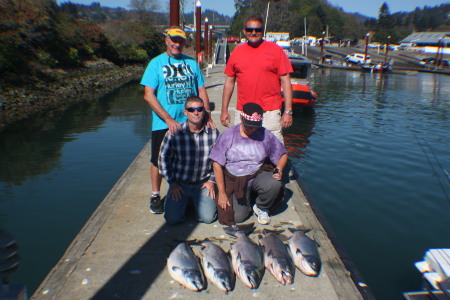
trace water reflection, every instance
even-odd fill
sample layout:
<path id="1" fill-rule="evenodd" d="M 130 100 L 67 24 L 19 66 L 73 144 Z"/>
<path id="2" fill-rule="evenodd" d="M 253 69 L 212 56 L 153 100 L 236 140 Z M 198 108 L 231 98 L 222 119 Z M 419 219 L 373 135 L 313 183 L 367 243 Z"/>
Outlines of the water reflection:
<path id="1" fill-rule="evenodd" d="M 141 116 L 136 123 L 135 130 L 137 134 L 144 136 L 148 129 L 150 114 L 142 114 L 145 103 L 136 100 L 142 97 L 142 91 L 134 84 L 130 84 L 100 99 L 66 106 L 35 116 L 29 120 L 18 122 L 6 130 L 0 133 L 0 181 L 6 182 L 6 187 L 21 185 L 27 178 L 47 173 L 60 167 L 61 149 L 66 143 L 76 140 L 79 134 L 98 130 L 109 116 L 121 121 L 125 121 L 137 114 Z M 111 99 L 119 99 L 112 103 Z"/>
<path id="2" fill-rule="evenodd" d="M 309 138 L 313 133 L 313 127 L 314 129 L 316 115 L 314 110 L 305 110 L 299 109 L 294 112 L 295 116 L 293 124 L 290 128 L 284 131 L 285 146 L 288 153 L 291 158 L 301 159 L 304 156 L 306 147 L 310 142 Z"/>

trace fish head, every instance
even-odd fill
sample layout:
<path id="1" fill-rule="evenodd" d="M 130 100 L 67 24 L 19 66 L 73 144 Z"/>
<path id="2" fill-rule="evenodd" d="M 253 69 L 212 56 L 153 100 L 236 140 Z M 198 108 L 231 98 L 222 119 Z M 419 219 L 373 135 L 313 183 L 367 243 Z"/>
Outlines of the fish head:
<path id="1" fill-rule="evenodd" d="M 182 277 L 186 287 L 190 290 L 194 291 L 198 291 L 202 290 L 205 286 L 205 285 L 202 274 L 197 270 L 191 269 L 184 269 L 183 272 Z"/>
<path id="2" fill-rule="evenodd" d="M 239 273 L 238 273 L 240 278 L 246 286 L 252 289 L 256 289 L 258 288 L 262 278 L 262 274 L 261 270 L 250 262 L 246 261 L 241 261 L 241 265 L 239 268 Z"/>
<path id="3" fill-rule="evenodd" d="M 235 282 L 234 277 L 234 273 L 230 273 L 223 269 L 218 269 L 215 271 L 214 278 L 214 282 L 219 289 L 225 292 L 229 292 L 233 290 Z"/>
<path id="4" fill-rule="evenodd" d="M 293 267 L 292 263 L 287 261 L 284 259 L 278 259 L 276 264 L 273 264 L 273 267 L 271 272 L 274 276 L 280 283 L 284 285 L 288 284 L 292 284 L 294 280 L 295 269 Z"/>
<path id="5" fill-rule="evenodd" d="M 314 255 L 303 255 L 301 261 L 301 266 L 302 266 L 301 270 L 305 275 L 312 276 L 318 276 L 319 273 L 321 268 L 321 262 L 319 258 Z"/>
<path id="6" fill-rule="evenodd" d="M 266 267 L 269 271 L 276 279 L 279 282 L 284 285 L 288 284 L 292 284 L 294 279 L 295 270 L 293 266 L 292 262 L 288 261 L 287 260 L 278 258 L 279 259 L 272 259 L 270 263 L 265 265 L 267 266 Z"/>

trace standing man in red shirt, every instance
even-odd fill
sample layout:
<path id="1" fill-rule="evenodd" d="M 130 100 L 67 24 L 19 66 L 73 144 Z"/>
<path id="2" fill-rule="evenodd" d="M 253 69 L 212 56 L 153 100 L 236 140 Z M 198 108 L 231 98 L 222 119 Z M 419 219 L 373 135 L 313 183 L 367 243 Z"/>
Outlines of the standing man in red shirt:
<path id="1" fill-rule="evenodd" d="M 246 19 L 245 23 L 244 32 L 248 42 L 240 45 L 235 48 L 227 63 L 226 68 L 224 72 L 227 76 L 224 86 L 222 98 L 221 123 L 227 127 L 230 125 L 231 118 L 228 110 L 230 100 L 233 93 L 236 80 L 237 80 L 238 97 L 235 118 L 235 124 L 240 123 L 240 113 L 244 104 L 251 102 L 259 104 L 264 109 L 263 123 L 262 125 L 273 133 L 283 143 L 282 129 L 290 127 L 293 119 L 292 114 L 292 89 L 289 73 L 293 72 L 292 66 L 287 56 L 282 49 L 277 44 L 263 40 L 264 23 L 261 17 L 254 16 Z M 285 100 L 285 109 L 283 115 L 281 115 L 282 102 L 281 89 L 283 89 Z"/>

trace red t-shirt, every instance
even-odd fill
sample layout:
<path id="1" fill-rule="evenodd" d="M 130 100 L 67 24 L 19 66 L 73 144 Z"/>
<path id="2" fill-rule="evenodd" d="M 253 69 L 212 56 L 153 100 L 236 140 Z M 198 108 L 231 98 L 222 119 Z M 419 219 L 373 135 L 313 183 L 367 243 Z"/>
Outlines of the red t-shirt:
<path id="1" fill-rule="evenodd" d="M 237 109 L 240 111 L 245 103 L 252 102 L 259 104 L 266 111 L 280 109 L 282 105 L 280 76 L 289 73 L 293 72 L 292 66 L 287 56 L 281 48 L 273 42 L 263 41 L 257 48 L 253 48 L 246 43 L 238 46 L 234 49 L 229 59 L 224 72 L 228 77 L 236 77 L 237 81 L 238 96 L 237 101 Z"/>

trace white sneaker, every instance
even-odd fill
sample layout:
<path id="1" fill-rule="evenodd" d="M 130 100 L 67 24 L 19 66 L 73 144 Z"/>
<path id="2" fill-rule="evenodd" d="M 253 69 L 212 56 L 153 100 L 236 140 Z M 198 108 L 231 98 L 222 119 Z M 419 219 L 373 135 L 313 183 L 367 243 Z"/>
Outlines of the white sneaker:
<path id="1" fill-rule="evenodd" d="M 258 222 L 261 224 L 265 225 L 270 223 L 270 217 L 268 213 L 268 211 L 259 209 L 256 204 L 253 207 L 254 214 L 255 213 L 258 217 Z"/>

